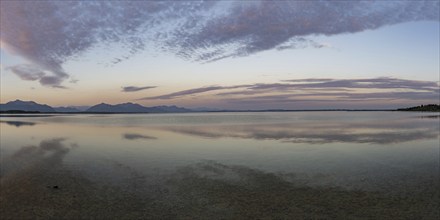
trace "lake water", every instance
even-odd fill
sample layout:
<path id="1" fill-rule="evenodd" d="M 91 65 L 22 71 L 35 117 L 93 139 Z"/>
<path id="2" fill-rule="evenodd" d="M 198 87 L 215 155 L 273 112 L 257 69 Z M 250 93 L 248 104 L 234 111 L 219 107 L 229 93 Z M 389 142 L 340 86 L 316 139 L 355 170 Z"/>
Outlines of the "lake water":
<path id="1" fill-rule="evenodd" d="M 51 218 L 78 219 L 82 218 L 119 219 L 258 219 L 348 218 L 439 219 L 439 113 L 386 112 L 269 112 L 265 113 L 225 113 L 70 115 L 35 115 L 16 117 L 1 117 L 1 172 L 0 219 Z"/>

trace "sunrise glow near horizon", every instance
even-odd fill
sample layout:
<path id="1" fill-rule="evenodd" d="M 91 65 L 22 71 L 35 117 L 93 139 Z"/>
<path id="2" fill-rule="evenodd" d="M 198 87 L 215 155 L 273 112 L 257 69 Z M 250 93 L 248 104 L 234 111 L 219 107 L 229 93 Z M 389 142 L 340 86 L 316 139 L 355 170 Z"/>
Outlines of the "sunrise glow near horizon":
<path id="1" fill-rule="evenodd" d="M 64 2 L 58 1 L 30 2 L 2 1 L 0 34 L 1 46 L 1 103 L 18 99 L 29 100 L 54 106 L 90 106 L 103 102 L 111 104 L 134 102 L 147 106 L 176 105 L 189 108 L 202 107 L 225 109 L 322 109 L 339 108 L 368 109 L 404 107 L 430 103 L 439 104 L 440 52 L 439 1 L 368 1 L 354 2 L 274 1 L 240 1 L 138 2 Z"/>

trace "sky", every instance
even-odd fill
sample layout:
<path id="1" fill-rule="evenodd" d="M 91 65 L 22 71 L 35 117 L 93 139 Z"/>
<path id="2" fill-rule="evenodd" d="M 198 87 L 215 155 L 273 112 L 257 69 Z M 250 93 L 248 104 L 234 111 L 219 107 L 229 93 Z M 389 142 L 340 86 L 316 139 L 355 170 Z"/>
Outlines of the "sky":
<path id="1" fill-rule="evenodd" d="M 112 104 L 132 102 L 147 106 L 174 105 L 191 108 L 202 107 L 225 109 L 319 109 L 339 108 L 373 109 L 402 107 L 440 102 L 440 44 L 439 1 L 154 1 L 0 1 L 0 39 L 1 103 L 18 99 L 35 101 L 53 106 L 89 106 L 104 102 Z"/>

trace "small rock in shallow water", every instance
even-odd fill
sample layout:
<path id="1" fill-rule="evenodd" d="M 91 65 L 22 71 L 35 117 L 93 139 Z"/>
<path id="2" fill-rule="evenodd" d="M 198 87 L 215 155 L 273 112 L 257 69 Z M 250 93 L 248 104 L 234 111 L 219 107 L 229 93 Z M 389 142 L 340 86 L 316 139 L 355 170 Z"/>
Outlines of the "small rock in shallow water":
<path id="1" fill-rule="evenodd" d="M 56 189 L 60 188 L 56 185 L 52 187 L 54 188 L 52 189 Z"/>

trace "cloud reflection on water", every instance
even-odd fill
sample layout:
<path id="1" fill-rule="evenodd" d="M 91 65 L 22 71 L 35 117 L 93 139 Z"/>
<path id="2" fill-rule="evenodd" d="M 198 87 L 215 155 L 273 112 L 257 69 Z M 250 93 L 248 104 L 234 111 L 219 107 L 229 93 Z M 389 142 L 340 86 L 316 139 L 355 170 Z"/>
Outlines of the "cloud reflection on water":
<path id="1" fill-rule="evenodd" d="M 37 123 L 32 122 L 18 121 L 0 121 L 0 123 L 5 123 L 5 124 L 17 127 L 26 126 L 33 126 Z"/>
<path id="2" fill-rule="evenodd" d="M 2 161 L 2 178 L 10 170 L 20 171 L 18 173 L 22 172 L 39 172 L 42 170 L 47 169 L 52 170 L 62 165 L 63 160 L 70 151 L 70 147 L 66 146 L 63 142 L 67 139 L 63 138 L 54 138 L 41 141 L 38 145 L 31 145 L 22 147 L 12 154 L 10 159 L 5 158 L 5 161 Z M 78 146 L 75 142 L 70 146 Z M 16 175 L 13 172 L 12 175 Z"/>
<path id="3" fill-rule="evenodd" d="M 396 121 L 372 121 L 361 123 L 346 122 L 342 121 L 332 122 L 323 121 L 317 122 L 310 121 L 306 122 L 275 124 L 251 124 L 229 125 L 219 125 L 175 126 L 164 126 L 162 129 L 182 134 L 207 138 L 234 138 L 264 140 L 277 140 L 282 142 L 291 143 L 321 144 L 332 143 L 351 143 L 384 144 L 393 144 L 418 140 L 439 138 L 439 133 L 440 127 L 437 120 L 432 120 L 432 122 L 421 122 L 416 119 L 409 118 Z"/>

